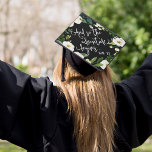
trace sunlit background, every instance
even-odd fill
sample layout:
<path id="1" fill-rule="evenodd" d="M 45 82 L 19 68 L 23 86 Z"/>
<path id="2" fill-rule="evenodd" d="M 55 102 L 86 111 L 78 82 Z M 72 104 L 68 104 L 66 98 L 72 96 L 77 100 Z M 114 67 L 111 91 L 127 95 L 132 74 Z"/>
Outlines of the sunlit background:
<path id="1" fill-rule="evenodd" d="M 52 79 L 52 72 L 62 52 L 62 48 L 57 44 L 54 41 L 73 21 L 80 13 L 82 11 L 90 16 L 94 19 L 108 28 L 115 33 L 123 38 L 127 43 L 110 65 L 116 74 L 117 74 L 120 81 L 128 77 L 139 68 L 145 58 L 152 50 L 152 0 L 102 0 L 37 0 L 0 0 L 0 59 L 33 76 L 33 77 L 48 76 Z M 16 146 L 5 141 L 0 141 L 0 152 L 20 152 L 24 150 Z M 149 138 L 144 144 L 137 149 L 132 150 L 135 152 L 152 152 L 152 138 Z"/>

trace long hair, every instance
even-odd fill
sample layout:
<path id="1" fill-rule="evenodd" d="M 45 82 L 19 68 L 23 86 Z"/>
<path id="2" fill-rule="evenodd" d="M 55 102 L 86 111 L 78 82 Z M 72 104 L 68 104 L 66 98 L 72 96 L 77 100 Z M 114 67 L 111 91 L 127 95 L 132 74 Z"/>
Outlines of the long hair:
<path id="1" fill-rule="evenodd" d="M 61 92 L 65 95 L 70 115 L 73 117 L 74 128 L 74 132 L 73 136 L 74 136 L 76 140 L 77 148 L 78 152 L 113 152 L 113 145 L 115 148 L 114 138 L 114 134 L 113 134 L 116 122 L 115 118 L 116 106 L 116 100 L 115 87 L 113 87 L 113 83 L 111 74 L 115 74 L 112 76 L 117 76 L 108 65 L 105 70 L 101 72 L 97 70 L 92 74 L 88 76 L 84 76 L 79 73 L 73 68 L 70 65 L 65 58 L 65 77 L 66 81 L 62 82 L 61 79 L 61 66 L 62 60 L 61 56 L 53 72 L 53 77 L 55 85 L 60 88 Z"/>

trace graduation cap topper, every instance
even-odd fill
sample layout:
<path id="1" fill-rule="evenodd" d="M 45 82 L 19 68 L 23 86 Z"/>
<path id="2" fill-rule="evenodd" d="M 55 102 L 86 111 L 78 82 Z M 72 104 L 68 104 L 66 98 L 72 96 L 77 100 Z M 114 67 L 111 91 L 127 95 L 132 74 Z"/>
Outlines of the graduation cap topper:
<path id="1" fill-rule="evenodd" d="M 64 59 L 66 56 L 66 51 L 67 49 L 69 53 L 76 55 L 74 56 L 80 59 L 92 68 L 96 70 L 103 71 L 110 63 L 116 56 L 126 43 L 127 42 L 104 26 L 98 23 L 91 18 L 89 16 L 82 12 L 68 27 L 68 28 L 54 41 L 62 46 L 63 46 L 62 71 L 62 81 L 64 81 L 65 80 L 63 74 L 64 76 Z"/>

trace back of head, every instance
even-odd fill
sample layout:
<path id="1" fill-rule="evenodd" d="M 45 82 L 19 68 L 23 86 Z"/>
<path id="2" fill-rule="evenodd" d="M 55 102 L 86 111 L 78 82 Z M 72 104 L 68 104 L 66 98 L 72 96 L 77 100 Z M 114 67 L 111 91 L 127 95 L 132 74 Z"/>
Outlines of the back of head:
<path id="1" fill-rule="evenodd" d="M 113 146 L 115 146 L 114 141 L 114 127 L 116 123 L 115 117 L 116 107 L 116 96 L 111 74 L 114 72 L 112 70 L 108 65 L 105 70 L 101 72 L 97 70 L 93 73 L 87 76 L 84 76 L 79 73 L 69 64 L 67 60 L 65 60 L 65 75 L 66 81 L 62 82 L 61 79 L 61 74 L 60 76 L 61 70 L 62 58 L 60 58 L 54 70 L 53 75 L 54 81 L 56 85 L 60 88 L 61 92 L 65 95 L 68 106 L 68 110 L 70 111 L 70 115 L 73 117 L 74 123 L 74 135 L 76 140 L 78 152 L 113 152 Z"/>

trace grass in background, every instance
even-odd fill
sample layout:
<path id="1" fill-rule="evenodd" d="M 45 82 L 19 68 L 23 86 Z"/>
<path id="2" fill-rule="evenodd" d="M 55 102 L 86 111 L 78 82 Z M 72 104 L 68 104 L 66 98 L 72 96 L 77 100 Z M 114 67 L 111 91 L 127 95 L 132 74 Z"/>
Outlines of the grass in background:
<path id="1" fill-rule="evenodd" d="M 141 146 L 135 149 L 134 148 L 132 152 L 152 152 L 152 143 L 146 143 Z"/>
<path id="2" fill-rule="evenodd" d="M 28 152 L 22 148 L 21 148 L 10 143 L 6 141 L 0 141 L 0 152 Z M 142 145 L 137 148 L 133 149 L 133 151 L 131 152 L 152 152 L 152 142 L 150 141 L 151 142 L 146 142 Z"/>
<path id="3" fill-rule="evenodd" d="M 0 152 L 26 152 L 26 150 L 24 150 L 24 149 L 14 145 L 8 142 L 4 141 L 0 141 Z"/>

